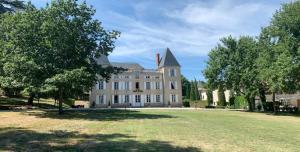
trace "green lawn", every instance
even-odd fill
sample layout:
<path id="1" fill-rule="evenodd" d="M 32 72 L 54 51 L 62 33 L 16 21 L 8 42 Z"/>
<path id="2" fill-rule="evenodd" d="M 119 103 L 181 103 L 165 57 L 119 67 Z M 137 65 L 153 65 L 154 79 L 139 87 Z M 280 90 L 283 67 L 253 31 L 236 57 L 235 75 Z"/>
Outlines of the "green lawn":
<path id="1" fill-rule="evenodd" d="M 108 110 L 88 111 L 68 111 L 63 116 L 58 116 L 56 111 L 49 112 L 43 111 L 5 112 L 0 112 L 0 151 L 110 151 L 171 151 L 247 151 L 300 151 L 300 117 L 294 116 L 276 116 L 259 113 L 252 113 L 233 111 L 211 110 L 166 110 L 144 109 L 137 111 Z"/>
<path id="2" fill-rule="evenodd" d="M 17 97 L 19 98 L 15 98 L 1 97 L 0 95 L 0 110 L 7 110 L 24 108 L 28 106 L 27 102 L 27 98 L 23 97 L 24 98 Z M 54 99 L 49 99 L 41 98 L 40 101 L 34 100 L 33 104 L 33 108 L 44 109 L 57 109 L 58 107 L 58 101 L 55 105 L 55 103 Z M 88 107 L 88 102 L 86 101 L 76 100 L 75 103 L 77 105 L 83 105 L 86 107 Z M 66 104 L 63 103 L 63 108 L 67 109 L 71 107 L 70 106 Z"/>

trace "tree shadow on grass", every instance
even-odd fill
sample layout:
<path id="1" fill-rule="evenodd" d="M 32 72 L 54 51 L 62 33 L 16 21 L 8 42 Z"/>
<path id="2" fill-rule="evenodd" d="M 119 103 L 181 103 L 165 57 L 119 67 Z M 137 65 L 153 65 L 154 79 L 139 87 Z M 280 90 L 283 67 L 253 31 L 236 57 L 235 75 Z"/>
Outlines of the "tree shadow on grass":
<path id="1" fill-rule="evenodd" d="M 22 97 L 16 98 L 0 97 L 0 110 L 9 110 L 14 109 L 18 107 L 24 107 L 28 106 L 28 103 L 26 98 L 20 98 Z M 38 108 L 45 109 L 54 109 L 59 108 L 51 103 L 47 103 L 43 102 L 37 103 L 37 101 L 34 101 L 33 106 Z"/>
<path id="2" fill-rule="evenodd" d="M 277 112 L 275 115 L 274 112 L 262 112 L 264 111 L 260 112 L 256 111 L 252 112 L 248 111 L 242 111 L 240 112 L 252 113 L 256 113 L 263 114 L 271 116 L 285 116 L 296 117 L 300 117 L 300 112 L 299 111 L 297 112 L 292 112 L 294 113 L 288 112 L 281 112 L 283 111 Z"/>
<path id="3" fill-rule="evenodd" d="M 116 121 L 120 120 L 137 119 L 152 119 L 171 118 L 175 118 L 174 116 L 162 114 L 150 114 L 139 112 L 141 111 L 129 110 L 110 109 L 108 110 L 99 110 L 69 111 L 64 111 L 64 114 L 60 115 L 59 115 L 57 111 L 31 111 L 23 112 L 23 114 L 43 118 L 64 119 L 81 119 L 87 120 L 108 121 Z"/>
<path id="4" fill-rule="evenodd" d="M 111 152 L 115 151 L 130 152 L 134 151 L 157 152 L 161 151 L 180 152 L 198 152 L 202 150 L 200 148 L 190 147 L 181 147 L 172 145 L 170 142 L 154 140 L 147 141 L 143 142 L 139 141 L 136 141 L 134 136 L 130 136 L 125 134 L 96 134 L 92 135 L 88 134 L 82 134 L 78 132 L 68 132 L 60 130 L 57 130 L 44 133 L 34 131 L 21 128 L 7 127 L 9 128 L 0 128 L 0 151 L 41 151 L 96 151 Z"/>

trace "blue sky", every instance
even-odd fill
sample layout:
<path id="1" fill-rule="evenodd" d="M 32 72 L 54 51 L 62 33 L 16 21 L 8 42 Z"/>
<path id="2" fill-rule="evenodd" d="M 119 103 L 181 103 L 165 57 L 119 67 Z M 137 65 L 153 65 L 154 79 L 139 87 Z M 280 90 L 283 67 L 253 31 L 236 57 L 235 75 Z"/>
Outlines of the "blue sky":
<path id="1" fill-rule="evenodd" d="M 146 68 L 156 69 L 155 60 L 155 54 L 158 52 L 162 53 L 168 46 L 177 58 L 182 67 L 182 74 L 189 79 L 194 79 L 205 80 L 202 72 L 206 66 L 207 56 L 209 52 L 218 42 L 221 37 L 230 35 L 237 37 L 240 35 L 247 35 L 256 36 L 259 34 L 261 27 L 268 25 L 273 13 L 280 8 L 282 3 L 290 2 L 292 0 L 198 0 L 86 0 L 87 4 L 91 5 L 97 10 L 95 18 L 100 20 L 103 26 L 108 30 L 117 30 L 121 32 L 121 36 L 116 43 L 116 48 L 109 58 L 111 61 L 124 62 L 135 62 L 139 63 Z M 42 7 L 51 0 L 32 0 L 33 4 L 39 7 Z"/>

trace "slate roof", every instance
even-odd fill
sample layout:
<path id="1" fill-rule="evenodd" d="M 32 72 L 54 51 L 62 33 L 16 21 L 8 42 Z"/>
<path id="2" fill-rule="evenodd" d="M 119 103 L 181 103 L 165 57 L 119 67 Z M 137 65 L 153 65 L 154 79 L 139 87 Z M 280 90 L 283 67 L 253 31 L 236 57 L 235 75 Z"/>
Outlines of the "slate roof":
<path id="1" fill-rule="evenodd" d="M 163 67 L 178 66 L 180 67 L 180 65 L 172 53 L 168 47 L 165 52 L 165 53 L 160 61 L 159 68 Z"/>
<path id="2" fill-rule="evenodd" d="M 144 69 L 142 66 L 137 63 L 124 63 L 116 62 L 112 62 L 111 64 L 112 66 L 126 69 L 135 69 L 140 70 Z"/>
<path id="3" fill-rule="evenodd" d="M 97 64 L 102 65 L 109 65 L 110 63 L 107 56 L 105 55 L 101 55 L 100 57 L 96 59 L 97 63 Z"/>

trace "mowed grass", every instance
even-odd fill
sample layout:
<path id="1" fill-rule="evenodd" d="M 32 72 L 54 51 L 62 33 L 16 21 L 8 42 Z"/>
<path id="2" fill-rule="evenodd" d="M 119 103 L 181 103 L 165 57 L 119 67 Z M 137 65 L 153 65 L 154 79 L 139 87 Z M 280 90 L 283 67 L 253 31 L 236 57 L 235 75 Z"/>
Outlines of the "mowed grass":
<path id="1" fill-rule="evenodd" d="M 167 151 L 171 152 L 176 151 L 245 151 L 300 151 L 300 117 L 292 116 L 276 116 L 259 113 L 252 113 L 235 111 L 215 110 L 180 110 L 145 109 L 141 110 L 101 110 L 79 111 L 66 111 L 64 115 L 58 115 L 56 111 L 0 112 L 0 151 L 111 151 Z"/>

